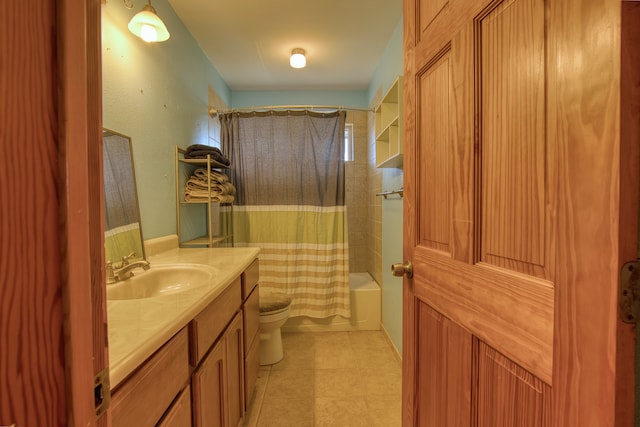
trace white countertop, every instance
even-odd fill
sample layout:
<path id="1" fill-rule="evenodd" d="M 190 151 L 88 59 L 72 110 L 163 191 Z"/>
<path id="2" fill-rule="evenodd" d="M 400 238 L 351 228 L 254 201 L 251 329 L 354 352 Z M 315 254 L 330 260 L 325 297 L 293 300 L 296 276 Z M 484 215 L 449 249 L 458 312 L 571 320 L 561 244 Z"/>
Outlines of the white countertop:
<path id="1" fill-rule="evenodd" d="M 174 335 L 185 326 L 212 301 L 258 257 L 259 248 L 178 248 L 148 257 L 152 270 L 154 265 L 189 263 L 194 264 L 202 264 L 215 267 L 218 271 L 210 286 L 195 288 L 175 295 L 127 300 L 107 300 L 110 377 L 110 385 L 112 390 L 134 370 Z"/>

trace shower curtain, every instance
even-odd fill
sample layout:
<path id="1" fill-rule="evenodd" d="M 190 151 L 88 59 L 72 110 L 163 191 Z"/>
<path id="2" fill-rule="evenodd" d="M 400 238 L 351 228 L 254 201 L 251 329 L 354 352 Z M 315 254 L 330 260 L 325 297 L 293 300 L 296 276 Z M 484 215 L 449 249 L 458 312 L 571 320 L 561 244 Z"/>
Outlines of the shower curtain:
<path id="1" fill-rule="evenodd" d="M 348 273 L 348 248 L 346 210 L 344 199 L 344 134 L 345 112 L 320 113 L 307 111 L 269 111 L 249 113 L 229 112 L 220 116 L 222 146 L 232 162 L 231 173 L 237 188 L 236 201 L 234 208 L 234 239 L 236 246 L 249 246 L 260 247 L 260 287 L 265 291 L 276 291 L 286 293 L 292 298 L 291 316 L 304 316 L 323 318 L 335 315 L 350 317 Z"/>

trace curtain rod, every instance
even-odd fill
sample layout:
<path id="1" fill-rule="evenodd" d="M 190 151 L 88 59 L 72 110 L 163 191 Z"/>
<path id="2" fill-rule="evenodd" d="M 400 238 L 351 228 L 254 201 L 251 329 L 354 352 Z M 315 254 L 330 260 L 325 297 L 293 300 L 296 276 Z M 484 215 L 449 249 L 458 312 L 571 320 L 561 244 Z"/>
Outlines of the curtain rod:
<path id="1" fill-rule="evenodd" d="M 267 110 L 290 110 L 294 109 L 299 110 L 310 110 L 312 111 L 316 109 L 328 110 L 343 110 L 360 111 L 373 112 L 374 110 L 370 108 L 350 107 L 330 105 L 281 105 L 277 106 L 273 105 L 274 106 L 261 106 L 243 107 L 219 110 L 213 107 L 209 107 L 209 116 L 214 117 L 220 113 L 247 112 Z"/>

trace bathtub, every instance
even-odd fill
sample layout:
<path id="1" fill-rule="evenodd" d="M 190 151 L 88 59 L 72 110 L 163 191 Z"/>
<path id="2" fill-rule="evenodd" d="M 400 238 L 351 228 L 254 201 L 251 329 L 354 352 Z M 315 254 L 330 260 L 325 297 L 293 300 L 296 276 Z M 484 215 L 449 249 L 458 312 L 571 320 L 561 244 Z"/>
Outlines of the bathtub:
<path id="1" fill-rule="evenodd" d="M 381 314 L 381 291 L 378 285 L 369 274 L 370 273 L 349 273 L 351 306 L 351 318 L 347 319 L 340 316 L 333 316 L 328 318 L 318 319 L 302 316 L 290 318 L 281 328 L 282 332 L 316 332 L 339 331 L 380 330 Z"/>

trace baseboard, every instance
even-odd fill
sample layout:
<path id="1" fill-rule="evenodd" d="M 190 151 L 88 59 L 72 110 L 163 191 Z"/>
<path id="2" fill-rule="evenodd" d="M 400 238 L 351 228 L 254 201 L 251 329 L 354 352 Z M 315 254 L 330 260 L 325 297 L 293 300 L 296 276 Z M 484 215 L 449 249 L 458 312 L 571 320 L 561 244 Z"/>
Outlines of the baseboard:
<path id="1" fill-rule="evenodd" d="M 402 362 L 402 356 L 391 339 L 390 336 L 382 323 L 380 323 L 380 329 L 383 333 L 383 335 L 385 338 L 388 344 L 391 348 L 394 355 L 399 362 Z"/>

